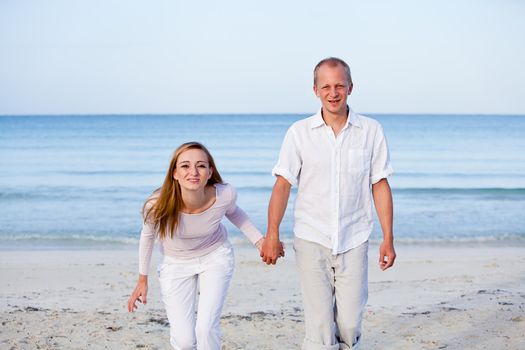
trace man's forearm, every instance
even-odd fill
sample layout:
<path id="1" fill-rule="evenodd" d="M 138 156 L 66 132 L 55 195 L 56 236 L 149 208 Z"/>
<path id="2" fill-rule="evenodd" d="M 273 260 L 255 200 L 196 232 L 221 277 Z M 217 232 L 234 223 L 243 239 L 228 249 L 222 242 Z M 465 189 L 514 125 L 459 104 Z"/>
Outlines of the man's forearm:
<path id="1" fill-rule="evenodd" d="M 377 215 L 379 219 L 384 237 L 384 241 L 388 241 L 393 242 L 393 203 L 391 190 L 387 180 L 383 179 L 377 183 L 372 186 L 372 192 Z"/>
<path id="2" fill-rule="evenodd" d="M 291 185 L 283 178 L 279 177 L 275 183 L 273 188 L 272 193 L 269 204 L 268 211 L 268 225 L 267 238 L 274 239 L 279 239 L 279 227 L 281 223 L 285 213 L 290 193 Z"/>

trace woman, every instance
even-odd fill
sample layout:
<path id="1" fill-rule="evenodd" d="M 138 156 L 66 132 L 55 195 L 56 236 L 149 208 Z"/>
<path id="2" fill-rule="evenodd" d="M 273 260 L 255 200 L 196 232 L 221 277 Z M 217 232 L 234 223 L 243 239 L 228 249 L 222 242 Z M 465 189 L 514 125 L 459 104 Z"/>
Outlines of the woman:
<path id="1" fill-rule="evenodd" d="M 131 313 L 137 308 L 136 301 L 146 304 L 148 284 L 148 272 L 154 242 L 157 236 L 161 243 L 161 253 L 165 256 L 158 269 L 161 292 L 170 325 L 170 342 L 174 349 L 220 349 L 221 337 L 219 324 L 221 312 L 234 268 L 234 257 L 232 247 L 227 238 L 227 232 L 220 220 L 225 216 L 245 234 L 250 241 L 260 249 L 264 238 L 242 210 L 236 204 L 236 193 L 233 187 L 223 182 L 210 153 L 201 143 L 189 142 L 178 147 L 173 156 L 162 187 L 154 192 L 145 203 L 143 209 L 144 223 L 140 238 L 139 259 L 139 277 L 136 287 L 128 301 L 128 309 Z M 196 318 L 195 315 L 197 290 L 199 290 L 199 300 Z M 280 252 L 284 257 L 284 249 Z"/>

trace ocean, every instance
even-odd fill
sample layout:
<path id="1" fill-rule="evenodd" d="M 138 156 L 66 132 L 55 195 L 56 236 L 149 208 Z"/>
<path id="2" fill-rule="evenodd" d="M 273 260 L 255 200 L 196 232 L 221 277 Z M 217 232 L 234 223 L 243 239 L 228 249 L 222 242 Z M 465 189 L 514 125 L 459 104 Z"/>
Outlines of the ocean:
<path id="1" fill-rule="evenodd" d="M 267 206 L 274 180 L 271 174 L 285 132 L 293 122 L 309 115 L 144 115 L 0 116 L 0 249 L 74 249 L 136 246 L 141 228 L 141 208 L 146 197 L 161 184 L 174 149 L 183 142 L 196 141 L 204 143 L 212 152 L 223 179 L 237 188 L 239 204 L 264 233 L 266 226 Z M 389 144 L 395 173 L 389 180 L 393 190 L 395 213 L 394 233 L 397 242 L 410 244 L 485 243 L 525 245 L 525 116 L 479 115 L 369 115 L 383 124 Z M 282 237 L 291 239 L 293 224 L 292 210 L 294 195 L 292 195 L 281 229 Z M 226 221 L 232 241 L 248 242 L 235 227 Z M 371 240 L 380 242 L 381 234 L 377 222 Z"/>

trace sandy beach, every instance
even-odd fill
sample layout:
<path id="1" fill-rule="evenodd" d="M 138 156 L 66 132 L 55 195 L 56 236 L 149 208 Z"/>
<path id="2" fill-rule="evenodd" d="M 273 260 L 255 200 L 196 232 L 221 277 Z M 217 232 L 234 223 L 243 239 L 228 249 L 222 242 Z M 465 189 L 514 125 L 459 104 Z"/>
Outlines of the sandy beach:
<path id="1" fill-rule="evenodd" d="M 521 246 L 422 246 L 397 244 L 398 259 L 395 268 L 382 273 L 377 266 L 377 246 L 370 245 L 369 300 L 364 322 L 364 349 L 523 349 L 525 341 L 525 249 Z M 160 298 L 157 277 L 152 267 L 148 304 L 134 313 L 127 313 L 126 301 L 134 286 L 137 275 L 137 255 L 135 249 L 118 250 L 2 251 L 0 255 L 1 299 L 0 349 L 169 349 L 167 321 Z M 286 258 L 279 261 L 277 267 L 261 264 L 254 248 L 238 244 L 236 248 L 236 270 L 222 317 L 223 349 L 299 349 L 303 335 L 303 317 L 300 291 L 295 271 L 293 250 L 288 248 Z M 155 251 L 154 262 L 159 260 L 159 254 Z"/>

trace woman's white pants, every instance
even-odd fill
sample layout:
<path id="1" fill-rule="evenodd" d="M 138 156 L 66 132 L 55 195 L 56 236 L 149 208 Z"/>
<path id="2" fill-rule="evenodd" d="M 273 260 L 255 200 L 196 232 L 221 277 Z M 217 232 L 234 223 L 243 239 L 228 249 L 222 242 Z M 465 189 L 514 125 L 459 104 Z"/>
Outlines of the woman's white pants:
<path id="1" fill-rule="evenodd" d="M 188 259 L 173 258 L 165 256 L 158 269 L 161 292 L 170 325 L 170 342 L 175 350 L 219 350 L 221 346 L 220 318 L 222 309 L 233 273 L 234 267 L 234 254 L 230 242 L 226 241 L 215 250 L 201 257 Z M 197 295 L 199 300 L 196 311 Z"/>

